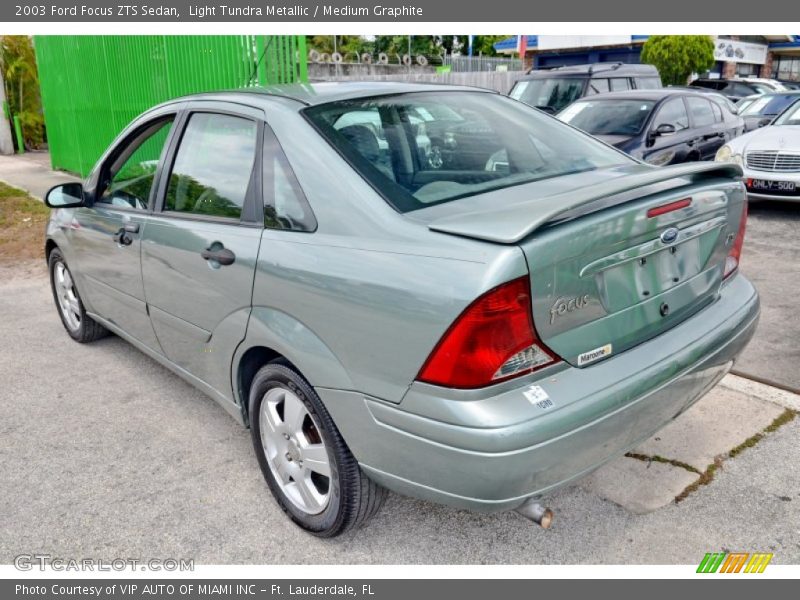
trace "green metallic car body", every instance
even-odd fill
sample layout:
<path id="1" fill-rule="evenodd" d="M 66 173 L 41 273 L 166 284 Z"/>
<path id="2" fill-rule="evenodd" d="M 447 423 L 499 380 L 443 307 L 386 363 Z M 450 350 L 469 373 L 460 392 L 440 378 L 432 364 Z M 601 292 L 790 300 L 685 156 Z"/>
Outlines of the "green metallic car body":
<path id="1" fill-rule="evenodd" d="M 312 385 L 362 470 L 378 484 L 405 494 L 480 511 L 508 510 L 571 482 L 637 445 L 693 404 L 725 375 L 753 334 L 760 313 L 757 290 L 734 268 L 725 273 L 739 230 L 744 227 L 745 193 L 737 166 L 708 163 L 655 168 L 619 155 L 614 165 L 514 185 L 408 211 L 398 211 L 304 113 L 310 109 L 371 98 L 468 93 L 471 99 L 495 97 L 487 91 L 403 84 L 331 84 L 193 96 L 166 103 L 142 115 L 121 134 L 86 181 L 81 205 L 54 210 L 47 229 L 47 255 L 57 248 L 64 258 L 88 315 L 214 398 L 241 423 L 247 426 L 249 390 L 258 368 L 281 356 Z M 313 223 L 304 230 L 264 227 L 259 169 L 255 169 L 240 220 L 211 219 L 163 210 L 169 179 L 162 175 L 180 144 L 180 131 L 189 115 L 206 111 L 243 116 L 258 124 L 257 166 L 276 144 L 313 213 Z M 519 277 L 530 281 L 530 309 L 538 338 L 554 359 L 541 368 L 485 386 L 444 386 L 421 381 L 420 371 L 459 316 L 480 296 Z M 173 120 L 147 205 L 141 210 L 93 202 L 106 163 L 133 132 L 166 115 Z M 509 109 L 576 137 L 584 135 L 508 98 Z M 222 266 L 200 255 L 223 247 L 235 253 L 235 262 Z"/>

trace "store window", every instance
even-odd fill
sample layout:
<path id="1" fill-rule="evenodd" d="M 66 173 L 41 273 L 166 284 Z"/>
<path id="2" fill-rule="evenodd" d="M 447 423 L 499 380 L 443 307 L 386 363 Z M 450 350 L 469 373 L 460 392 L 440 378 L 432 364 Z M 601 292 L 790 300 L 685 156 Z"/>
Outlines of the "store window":
<path id="1" fill-rule="evenodd" d="M 775 57 L 772 67 L 772 77 L 783 80 L 800 81 L 800 57 L 790 57 L 783 56 L 779 57 Z"/>

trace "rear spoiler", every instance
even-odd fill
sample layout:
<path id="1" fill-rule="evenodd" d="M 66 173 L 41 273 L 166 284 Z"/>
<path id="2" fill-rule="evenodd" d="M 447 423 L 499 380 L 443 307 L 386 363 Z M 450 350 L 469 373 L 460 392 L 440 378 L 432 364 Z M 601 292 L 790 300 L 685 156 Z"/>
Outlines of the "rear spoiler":
<path id="1" fill-rule="evenodd" d="M 715 178 L 739 179 L 742 175 L 742 168 L 731 163 L 697 162 L 663 167 L 656 167 L 644 172 L 610 179 L 602 183 L 545 197 L 534 198 L 506 206 L 445 217 L 435 220 L 428 224 L 429 230 L 505 244 L 517 243 L 545 224 L 567 220 L 641 197 L 641 188 L 683 178 L 691 181 L 674 181 L 675 186 Z"/>

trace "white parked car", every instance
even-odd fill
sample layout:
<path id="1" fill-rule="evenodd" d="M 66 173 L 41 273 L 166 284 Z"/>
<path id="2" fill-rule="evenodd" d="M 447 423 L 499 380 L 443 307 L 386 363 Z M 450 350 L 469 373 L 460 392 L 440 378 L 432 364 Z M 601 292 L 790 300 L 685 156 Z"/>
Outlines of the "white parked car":
<path id="1" fill-rule="evenodd" d="M 800 101 L 789 107 L 769 125 L 734 139 L 720 148 L 715 156 L 718 162 L 732 162 L 740 165 L 743 169 L 749 199 L 761 199 L 784 200 L 800 202 Z"/>
<path id="2" fill-rule="evenodd" d="M 788 88 L 784 84 L 779 81 L 774 79 L 754 77 L 745 77 L 745 80 L 751 82 L 760 83 L 769 87 L 775 91 L 786 91 Z"/>

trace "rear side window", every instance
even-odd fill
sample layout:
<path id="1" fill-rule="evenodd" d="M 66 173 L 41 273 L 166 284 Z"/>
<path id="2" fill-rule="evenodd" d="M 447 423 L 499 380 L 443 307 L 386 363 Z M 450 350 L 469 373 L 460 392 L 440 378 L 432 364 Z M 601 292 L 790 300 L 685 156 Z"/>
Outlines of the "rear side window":
<path id="1" fill-rule="evenodd" d="M 721 108 L 714 102 L 710 102 L 714 116 L 714 120 L 719 123 L 724 121 L 724 119 Z"/>
<path id="2" fill-rule="evenodd" d="M 675 98 L 665 102 L 659 110 L 653 122 L 653 130 L 664 124 L 669 124 L 674 126 L 677 131 L 689 128 L 689 120 L 686 108 L 682 98 Z"/>
<path id="3" fill-rule="evenodd" d="M 634 79 L 637 89 L 659 89 L 662 87 L 660 79 L 655 77 L 639 77 Z"/>
<path id="4" fill-rule="evenodd" d="M 271 131 L 266 131 L 264 140 L 263 169 L 264 226 L 268 228 L 296 231 L 311 232 L 315 231 L 317 223 L 305 196 L 277 140 Z"/>
<path id="5" fill-rule="evenodd" d="M 624 91 L 630 89 L 630 84 L 628 78 L 613 78 L 609 80 L 610 86 L 611 91 Z"/>
<path id="6" fill-rule="evenodd" d="M 688 105 L 694 122 L 694 127 L 706 127 L 712 125 L 715 121 L 711 103 L 709 101 L 702 98 L 687 98 Z"/>
<path id="7" fill-rule="evenodd" d="M 187 123 L 172 167 L 164 206 L 165 210 L 199 215 L 239 219 L 252 177 L 257 135 L 257 124 L 249 119 L 223 114 L 193 113 Z"/>

